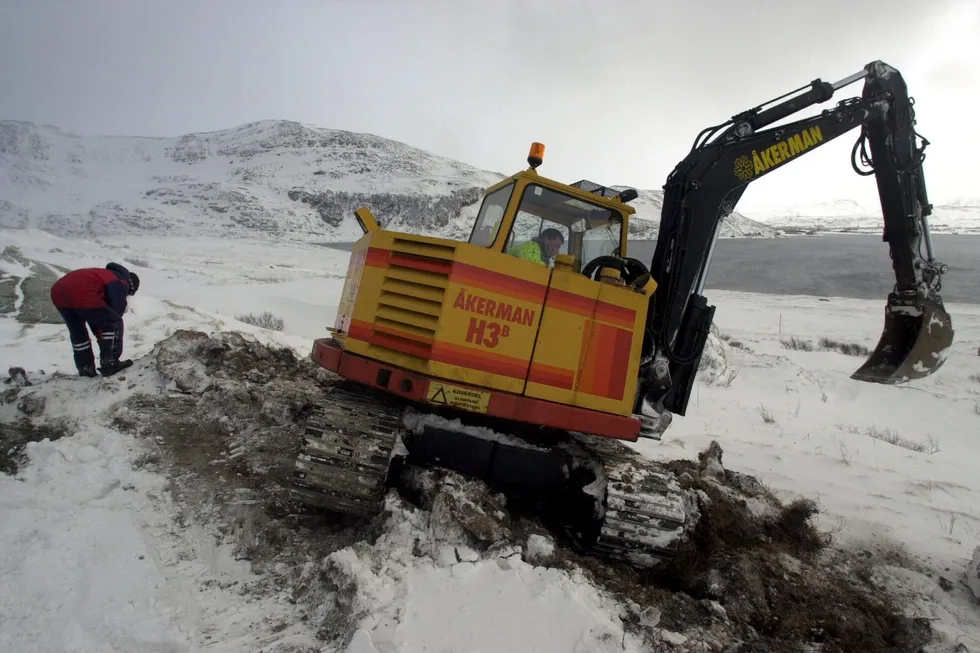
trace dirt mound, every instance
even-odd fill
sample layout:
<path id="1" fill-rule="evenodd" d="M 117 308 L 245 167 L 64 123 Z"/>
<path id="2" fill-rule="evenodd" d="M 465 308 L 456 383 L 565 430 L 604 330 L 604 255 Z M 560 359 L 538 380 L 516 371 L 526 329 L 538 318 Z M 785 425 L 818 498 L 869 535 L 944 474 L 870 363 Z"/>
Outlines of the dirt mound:
<path id="1" fill-rule="evenodd" d="M 364 525 L 352 528 L 341 519 L 322 515 L 297 513 L 288 495 L 289 480 L 302 437 L 304 418 L 332 381 L 330 374 L 286 348 L 268 347 L 239 333 L 220 333 L 210 336 L 199 332 L 179 330 L 155 346 L 149 357 L 153 368 L 171 383 L 172 393 L 134 395 L 112 413 L 114 427 L 136 434 L 151 443 L 151 451 L 140 463 L 164 473 L 173 480 L 172 495 L 183 510 L 182 523 L 211 531 L 216 542 L 231 543 L 236 559 L 248 561 L 259 575 L 245 590 L 256 592 L 292 590 L 294 600 L 314 612 L 324 590 L 319 584 L 307 585 L 297 582 L 305 565 L 369 535 Z"/>
<path id="2" fill-rule="evenodd" d="M 283 464 L 290 458 L 303 432 L 297 424 L 321 395 L 328 382 L 326 372 L 284 348 L 270 348 L 236 333 L 221 333 L 210 337 L 202 333 L 179 330 L 156 346 L 148 356 L 156 370 L 173 384 L 174 392 L 162 395 L 136 395 L 113 413 L 115 426 L 153 436 L 157 443 L 174 455 L 172 460 L 178 473 L 217 475 L 225 481 L 240 485 L 260 475 L 263 479 L 263 491 L 278 497 L 284 478 Z"/>
<path id="3" fill-rule="evenodd" d="M 0 473 L 15 475 L 26 462 L 26 456 L 25 449 L 28 442 L 39 442 L 45 439 L 53 441 L 70 434 L 67 426 L 59 423 L 36 423 L 24 418 L 13 423 L 0 422 Z"/>
<path id="4" fill-rule="evenodd" d="M 400 494 L 390 493 L 383 516 L 385 533 L 375 544 L 360 542 L 352 549 L 333 554 L 323 562 L 318 576 L 336 600 L 327 611 L 331 632 L 343 639 L 351 636 L 360 621 L 377 609 L 391 609 L 378 586 L 390 587 L 404 571 L 404 555 L 431 558 L 437 566 L 450 567 L 486 560 L 519 560 L 586 576 L 624 605 L 623 623 L 633 642 L 640 640 L 652 651 L 739 653 L 769 653 L 918 652 L 932 638 L 928 621 L 904 617 L 893 598 L 877 582 L 872 557 L 831 549 L 828 538 L 810 524 L 817 505 L 804 499 L 783 505 L 753 478 L 723 469 L 720 447 L 714 442 L 698 462 L 672 462 L 682 484 L 698 493 L 703 513 L 692 539 L 668 566 L 655 572 L 645 572 L 577 554 L 547 532 L 538 521 L 508 510 L 506 497 L 493 493 L 483 482 L 438 469 L 405 469 L 398 480 Z M 412 546 L 397 541 L 411 539 Z"/>
<path id="5" fill-rule="evenodd" d="M 586 574 L 605 591 L 625 603 L 624 623 L 633 635 L 646 641 L 652 650 L 742 652 L 917 652 L 929 638 L 928 624 L 903 617 L 876 580 L 871 559 L 829 549 L 827 537 L 810 525 L 817 506 L 806 500 L 784 506 L 753 478 L 723 469 L 721 448 L 714 444 L 695 462 L 670 462 L 682 485 L 697 492 L 702 515 L 692 539 L 666 568 L 648 573 L 577 554 L 550 535 L 532 516 L 509 511 L 506 498 L 490 491 L 483 483 L 441 470 L 400 469 L 395 476 L 397 489 L 389 492 L 384 512 L 366 524 L 295 509 L 287 490 L 307 413 L 337 378 L 288 349 L 268 347 L 238 334 L 177 331 L 149 354 L 154 368 L 172 383 L 173 393 L 134 396 L 114 413 L 116 425 L 153 441 L 157 453 L 143 461 L 168 473 L 187 521 L 212 528 L 216 539 L 235 542 L 237 557 L 250 561 L 259 576 L 245 591 L 286 591 L 325 640 L 345 644 L 376 605 L 380 570 L 387 583 L 396 583 L 407 558 L 425 557 L 444 567 L 517 555 L 529 562 Z"/>
<path id="6" fill-rule="evenodd" d="M 722 468 L 722 448 L 714 441 L 697 462 L 675 461 L 668 465 L 684 487 L 698 492 L 702 515 L 692 537 L 665 568 L 647 574 L 621 568 L 577 561 L 590 569 L 598 582 L 632 606 L 628 621 L 652 643 L 664 640 L 657 627 L 674 634 L 672 650 L 779 653 L 819 651 L 829 653 L 918 652 L 931 638 L 929 622 L 904 616 L 895 597 L 875 581 L 874 564 L 869 555 L 830 548 L 830 536 L 817 532 L 810 520 L 817 512 L 816 503 L 803 499 L 784 505 L 754 478 Z"/>
<path id="7" fill-rule="evenodd" d="M 45 397 L 22 393 L 23 389 L 34 385 L 22 367 L 11 367 L 0 391 L 0 406 L 11 404 L 16 406 L 18 417 L 12 421 L 0 423 L 0 473 L 15 475 L 26 461 L 25 450 L 28 442 L 39 442 L 45 439 L 53 441 L 70 434 L 71 430 L 70 425 L 60 420 L 41 422 L 31 421 L 31 417 L 44 411 Z"/>
<path id="8" fill-rule="evenodd" d="M 168 380 L 173 392 L 132 396 L 111 415 L 115 427 L 141 436 L 155 451 L 140 463 L 164 473 L 173 480 L 171 493 L 183 510 L 183 524 L 212 530 L 215 542 L 232 543 L 237 560 L 247 560 L 259 575 L 243 591 L 287 593 L 323 640 L 344 643 L 352 637 L 360 620 L 373 608 L 364 598 L 363 578 L 348 576 L 337 561 L 382 539 L 400 537 L 407 542 L 407 556 L 424 556 L 448 565 L 505 551 L 513 553 L 509 543 L 524 533 L 524 524 L 512 524 L 501 496 L 491 494 L 484 484 L 447 471 L 406 468 L 395 473 L 398 490 L 391 490 L 384 511 L 368 523 L 301 509 L 289 497 L 288 486 L 310 408 L 338 378 L 288 349 L 269 347 L 236 333 L 207 334 L 179 330 L 158 344 L 148 356 L 152 367 Z"/>

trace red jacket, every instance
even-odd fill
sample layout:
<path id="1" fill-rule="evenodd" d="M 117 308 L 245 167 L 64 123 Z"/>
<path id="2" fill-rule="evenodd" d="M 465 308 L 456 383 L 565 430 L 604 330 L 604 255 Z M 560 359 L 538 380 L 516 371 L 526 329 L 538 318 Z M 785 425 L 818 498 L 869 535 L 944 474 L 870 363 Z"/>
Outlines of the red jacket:
<path id="1" fill-rule="evenodd" d="M 83 268 L 69 272 L 54 283 L 51 289 L 51 299 L 56 308 L 90 309 L 101 308 L 109 308 L 121 317 L 126 308 L 129 283 L 122 275 L 109 269 L 97 268 Z M 120 272 L 126 272 L 123 268 Z"/>

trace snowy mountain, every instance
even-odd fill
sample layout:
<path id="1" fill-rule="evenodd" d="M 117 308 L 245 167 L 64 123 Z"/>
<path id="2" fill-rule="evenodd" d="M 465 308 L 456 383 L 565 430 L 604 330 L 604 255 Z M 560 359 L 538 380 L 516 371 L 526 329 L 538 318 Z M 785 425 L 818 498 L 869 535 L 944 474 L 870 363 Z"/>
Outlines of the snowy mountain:
<path id="1" fill-rule="evenodd" d="M 630 235 L 631 239 L 655 240 L 657 235 L 663 202 L 663 192 L 659 190 L 638 190 L 638 198 L 629 203 L 635 208 L 640 219 L 630 223 Z M 748 237 L 766 237 L 771 238 L 777 236 L 777 229 L 771 226 L 748 218 L 740 212 L 735 211 L 723 221 L 721 229 L 720 237 L 725 238 Z"/>
<path id="2" fill-rule="evenodd" d="M 63 236 L 99 237 L 143 233 L 173 236 L 255 237 L 326 242 L 352 241 L 361 235 L 352 214 L 357 207 L 368 205 L 385 227 L 461 239 L 467 238 L 485 187 L 505 177 L 374 135 L 319 128 L 291 121 L 257 121 L 226 130 L 165 138 L 75 135 L 51 126 L 0 120 L 0 228 L 36 228 Z M 639 217 L 630 232 L 637 238 L 656 238 L 662 193 L 642 190 L 636 204 Z M 776 231 L 736 213 L 725 222 L 723 236 L 774 235 Z"/>
<path id="3" fill-rule="evenodd" d="M 772 227 L 787 232 L 808 232 L 812 233 L 833 232 L 866 233 L 880 234 L 882 227 L 881 207 L 874 206 L 870 208 L 850 199 L 840 199 L 835 201 L 819 203 L 803 206 L 791 206 L 777 210 L 757 213 L 756 219 Z M 980 199 L 961 199 L 941 204 L 934 204 L 932 214 L 928 219 L 932 233 L 961 234 L 980 234 Z"/>

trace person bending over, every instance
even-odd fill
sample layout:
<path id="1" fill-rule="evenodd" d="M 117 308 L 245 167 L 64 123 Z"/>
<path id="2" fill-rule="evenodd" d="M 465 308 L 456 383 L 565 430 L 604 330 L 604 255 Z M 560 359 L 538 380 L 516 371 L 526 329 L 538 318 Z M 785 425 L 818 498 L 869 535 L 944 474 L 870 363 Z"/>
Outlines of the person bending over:
<path id="1" fill-rule="evenodd" d="M 96 377 L 94 355 L 88 329 L 97 337 L 100 353 L 100 366 L 97 370 L 104 376 L 110 376 L 132 365 L 132 360 L 122 360 L 124 327 L 123 316 L 127 308 L 128 298 L 136 293 L 139 287 L 139 277 L 118 263 L 110 262 L 104 268 L 83 268 L 69 272 L 55 282 L 51 289 L 51 301 L 62 316 L 68 329 L 74 355 L 74 362 L 80 376 Z"/>

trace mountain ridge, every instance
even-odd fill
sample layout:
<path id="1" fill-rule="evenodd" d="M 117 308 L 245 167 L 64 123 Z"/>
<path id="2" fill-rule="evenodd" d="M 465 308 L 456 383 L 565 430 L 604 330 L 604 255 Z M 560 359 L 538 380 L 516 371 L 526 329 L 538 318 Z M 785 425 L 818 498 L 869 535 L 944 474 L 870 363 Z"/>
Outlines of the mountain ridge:
<path id="1" fill-rule="evenodd" d="M 506 177 L 381 136 L 279 120 L 259 120 L 229 128 L 169 137 L 151 136 L 81 135 L 52 125 L 6 120 L 0 122 L 0 228 L 35 228 L 66 236 L 93 237 L 146 232 L 171 236 L 215 236 L 315 240 L 321 242 L 348 242 L 361 236 L 352 211 L 365 204 L 388 229 L 466 240 L 486 187 Z M 659 225 L 662 191 L 639 189 L 639 197 L 631 203 L 638 211 L 630 227 L 631 238 L 654 239 Z M 776 236 L 776 230 L 736 212 L 723 222 L 722 237 Z"/>
<path id="2" fill-rule="evenodd" d="M 840 198 L 835 200 L 804 205 L 791 205 L 781 209 L 771 209 L 757 213 L 755 220 L 784 232 L 881 234 L 883 222 L 880 206 L 871 208 L 852 199 Z M 980 234 L 980 198 L 959 198 L 934 204 L 932 214 L 927 219 L 931 232 L 939 234 Z"/>

